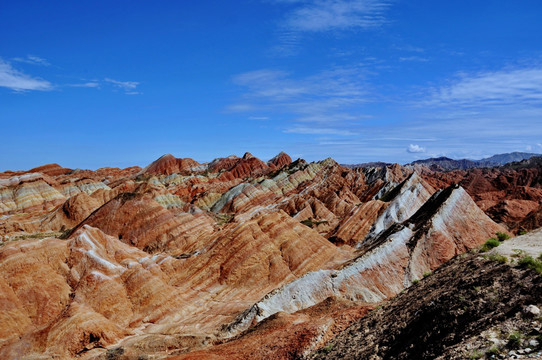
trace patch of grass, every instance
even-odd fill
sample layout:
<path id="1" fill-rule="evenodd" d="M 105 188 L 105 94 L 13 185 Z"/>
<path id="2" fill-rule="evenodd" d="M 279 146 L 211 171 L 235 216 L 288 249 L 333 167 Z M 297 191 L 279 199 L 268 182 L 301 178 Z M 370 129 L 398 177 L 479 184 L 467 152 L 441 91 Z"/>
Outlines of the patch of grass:
<path id="1" fill-rule="evenodd" d="M 515 253 L 511 256 L 515 258 L 526 256 L 524 255 L 526 254 L 524 250 L 518 249 L 512 249 L 513 253 Z"/>
<path id="2" fill-rule="evenodd" d="M 519 348 L 521 345 L 523 337 L 523 334 L 519 331 L 515 331 L 511 333 L 510 333 L 508 338 L 508 342 L 507 345 L 512 348 Z"/>
<path id="3" fill-rule="evenodd" d="M 322 348 L 322 352 L 327 353 L 329 353 L 333 348 L 333 344 L 330 344 L 326 345 L 326 346 Z"/>
<path id="4" fill-rule="evenodd" d="M 498 263 L 503 263 L 503 264 L 508 262 L 508 258 L 505 256 L 498 254 L 492 254 L 488 256 L 484 256 L 489 260 L 494 261 L 500 262 Z"/>
<path id="5" fill-rule="evenodd" d="M 494 238 L 490 238 L 483 244 L 480 250 L 483 252 L 486 252 L 492 249 L 493 248 L 497 247 L 500 245 L 500 241 L 498 239 Z"/>
<path id="6" fill-rule="evenodd" d="M 414 279 L 412 282 L 413 285 L 415 285 L 419 283 L 419 279 Z"/>
<path id="7" fill-rule="evenodd" d="M 493 346 L 487 350 L 485 354 L 487 355 L 485 356 L 498 355 L 500 354 L 500 349 L 496 346 Z"/>
<path id="8" fill-rule="evenodd" d="M 475 350 L 470 354 L 469 359 L 481 359 L 483 355 L 479 350 Z"/>
<path id="9" fill-rule="evenodd" d="M 511 237 L 508 234 L 500 232 L 498 232 L 496 233 L 497 239 L 501 242 L 502 242 L 509 239 Z"/>
<path id="10" fill-rule="evenodd" d="M 518 265 L 519 265 L 524 268 L 528 268 L 534 270 L 539 274 L 542 275 L 542 261 L 537 259 L 535 259 L 531 256 L 525 256 L 518 261 Z"/>
<path id="11" fill-rule="evenodd" d="M 527 231 L 523 230 L 522 230 L 517 234 L 519 235 L 523 235 L 527 234 Z"/>
<path id="12" fill-rule="evenodd" d="M 431 275 L 432 273 L 430 270 L 429 272 L 425 272 L 423 275 L 423 278 L 425 278 Z"/>

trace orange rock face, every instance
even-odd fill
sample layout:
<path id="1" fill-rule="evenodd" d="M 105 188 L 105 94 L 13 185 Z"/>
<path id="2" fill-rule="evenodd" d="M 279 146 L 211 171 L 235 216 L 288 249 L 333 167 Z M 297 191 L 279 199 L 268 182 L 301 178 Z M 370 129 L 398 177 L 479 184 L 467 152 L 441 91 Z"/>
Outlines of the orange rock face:
<path id="1" fill-rule="evenodd" d="M 243 157 L 232 156 L 207 163 L 165 155 L 145 168 L 69 170 L 52 163 L 26 172 L 0 172 L 0 358 L 130 359 L 139 357 L 189 359 L 295 358 L 308 354 L 380 302 L 400 292 L 414 280 L 458 254 L 481 244 L 497 231 L 508 231 L 488 217 L 527 227 L 540 223 L 539 183 L 537 171 L 526 169 L 518 175 L 494 170 L 453 172 L 443 174 L 391 165 L 383 168 L 345 169 L 331 159 L 310 163 L 281 153 L 266 163 L 246 152 Z M 463 187 L 447 185 L 458 181 Z"/>

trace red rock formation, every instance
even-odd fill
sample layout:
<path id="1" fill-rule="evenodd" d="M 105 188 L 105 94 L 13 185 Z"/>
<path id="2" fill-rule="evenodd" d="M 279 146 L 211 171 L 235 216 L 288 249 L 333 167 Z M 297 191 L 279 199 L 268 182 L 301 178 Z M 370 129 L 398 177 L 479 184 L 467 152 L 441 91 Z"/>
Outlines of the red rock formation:
<path id="1" fill-rule="evenodd" d="M 349 301 L 379 301 L 393 295 L 452 256 L 480 244 L 497 231 L 506 231 L 488 219 L 461 188 L 450 188 L 431 197 L 436 190 L 454 182 L 463 183 L 478 205 L 495 219 L 502 219 L 518 230 L 540 224 L 540 183 L 538 170 L 526 169 L 459 171 L 442 174 L 423 170 L 422 177 L 399 165 L 350 170 L 330 159 L 310 164 L 281 153 L 266 164 L 248 153 L 241 157 L 220 158 L 206 165 L 165 155 L 143 171 L 139 168 L 66 171 L 56 165 L 47 165 L 28 172 L 0 172 L 0 358 L 46 357 L 104 359 L 118 350 L 126 358 L 144 356 L 164 358 L 199 349 L 186 358 L 230 358 L 252 354 L 255 358 L 287 356 L 289 350 L 298 355 L 315 348 L 350 320 L 363 314 L 367 305 Z M 57 236 L 74 226 L 73 234 L 66 240 L 42 237 Z M 231 342 L 216 337 L 235 336 Z M 265 320 L 277 311 L 282 314 Z M 337 299 L 327 303 L 329 296 Z"/>
<path id="2" fill-rule="evenodd" d="M 176 173 L 184 173 L 191 172 L 191 169 L 200 165 L 197 161 L 189 158 L 176 158 L 170 154 L 165 154 L 141 171 L 146 174 L 163 175 L 170 175 Z"/>
<path id="3" fill-rule="evenodd" d="M 291 157 L 287 154 L 283 152 L 281 152 L 267 162 L 268 166 L 272 166 L 272 164 L 275 168 L 279 169 L 290 164 L 292 161 Z"/>

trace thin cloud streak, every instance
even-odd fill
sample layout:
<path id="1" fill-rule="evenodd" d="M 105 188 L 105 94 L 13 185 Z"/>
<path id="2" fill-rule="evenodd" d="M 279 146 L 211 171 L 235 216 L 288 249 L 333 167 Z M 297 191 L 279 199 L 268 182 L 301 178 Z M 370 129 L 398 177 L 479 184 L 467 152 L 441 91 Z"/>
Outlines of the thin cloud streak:
<path id="1" fill-rule="evenodd" d="M 0 87 L 5 87 L 17 92 L 34 91 L 47 91 L 52 89 L 54 87 L 48 81 L 30 76 L 13 68 L 9 63 L 4 61 L 0 57 Z"/>
<path id="2" fill-rule="evenodd" d="M 120 81 L 109 78 L 105 78 L 104 81 L 109 83 L 116 87 L 121 89 L 125 91 L 125 94 L 132 95 L 137 95 L 141 93 L 136 91 L 137 86 L 141 83 L 134 81 Z"/>
<path id="3" fill-rule="evenodd" d="M 37 56 L 31 55 L 27 55 L 27 56 L 22 58 L 20 57 L 14 58 L 11 60 L 18 62 L 19 62 L 36 65 L 46 66 L 50 66 L 51 64 L 45 59 Z"/>

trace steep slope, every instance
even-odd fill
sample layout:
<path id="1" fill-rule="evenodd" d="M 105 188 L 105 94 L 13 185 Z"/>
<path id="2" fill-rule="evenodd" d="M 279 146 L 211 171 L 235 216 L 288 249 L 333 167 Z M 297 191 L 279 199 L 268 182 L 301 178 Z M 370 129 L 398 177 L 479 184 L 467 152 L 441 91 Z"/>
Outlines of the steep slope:
<path id="1" fill-rule="evenodd" d="M 520 358 L 509 353 L 514 347 L 507 337 L 515 331 L 522 333 L 522 341 L 529 346 L 529 338 L 536 340 L 536 323 L 524 310 L 530 305 L 542 306 L 542 277 L 533 270 L 514 267 L 496 261 L 486 260 L 476 255 L 468 255 L 464 257 L 458 257 L 369 315 L 347 329 L 328 344 L 309 358 L 315 359 L 452 359 L 481 358 L 486 351 L 488 358 L 492 358 L 490 354 L 502 354 L 501 358 Z M 537 349 L 531 345 L 531 351 Z"/>

